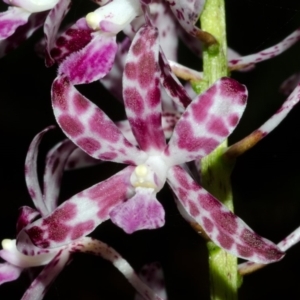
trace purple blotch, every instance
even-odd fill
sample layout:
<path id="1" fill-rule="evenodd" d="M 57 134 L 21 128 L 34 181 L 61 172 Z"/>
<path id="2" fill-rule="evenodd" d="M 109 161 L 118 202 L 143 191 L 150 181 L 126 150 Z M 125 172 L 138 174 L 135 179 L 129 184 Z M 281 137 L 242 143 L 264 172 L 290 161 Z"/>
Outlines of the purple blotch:
<path id="1" fill-rule="evenodd" d="M 90 155 L 91 155 L 95 152 L 101 148 L 101 147 L 100 143 L 96 140 L 92 138 L 88 137 L 84 137 L 86 138 L 82 138 L 77 141 L 77 145 L 82 149 L 88 153 Z"/>
<path id="2" fill-rule="evenodd" d="M 66 114 L 65 115 L 61 115 L 58 119 L 58 122 L 63 130 L 69 135 L 72 137 L 75 137 L 83 133 L 84 132 L 84 128 L 80 121 Z"/>

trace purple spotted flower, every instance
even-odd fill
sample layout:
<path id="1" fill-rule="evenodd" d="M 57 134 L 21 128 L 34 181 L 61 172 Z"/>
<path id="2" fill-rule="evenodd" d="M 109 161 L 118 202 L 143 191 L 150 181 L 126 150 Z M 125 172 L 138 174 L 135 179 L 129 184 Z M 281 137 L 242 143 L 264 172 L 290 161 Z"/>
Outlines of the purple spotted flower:
<path id="1" fill-rule="evenodd" d="M 166 182 L 170 185 L 181 209 L 187 217 L 201 225 L 216 244 L 236 255 L 257 262 L 268 263 L 280 259 L 283 255 L 273 243 L 255 234 L 248 226 L 193 180 L 181 165 L 189 161 L 200 159 L 212 151 L 230 134 L 237 124 L 244 110 L 247 96 L 246 88 L 232 79 L 222 78 L 203 94 L 196 97 L 181 116 L 168 143 L 166 143 L 161 124 L 160 75 L 158 33 L 151 25 L 142 27 L 136 35 L 130 48 L 125 67 L 123 83 L 123 94 L 127 116 L 138 146 L 132 145 L 122 134 L 116 125 L 95 105 L 77 91 L 66 75 L 62 74 L 55 80 L 52 88 L 53 108 L 58 123 L 69 138 L 83 150 L 94 158 L 128 164 L 126 168 L 110 178 L 72 197 L 57 208 L 49 215 L 34 222 L 23 229 L 18 238 L 18 249 L 24 253 L 31 245 L 31 241 L 38 247 L 44 249 L 55 249 L 69 244 L 86 235 L 102 222 L 109 219 L 129 233 L 143 229 L 154 229 L 164 225 L 164 209 L 155 196 L 160 191 Z"/>
<path id="2" fill-rule="evenodd" d="M 44 266 L 43 270 L 40 273 L 33 281 L 23 296 L 21 300 L 35 300 L 42 299 L 51 284 L 71 259 L 74 252 L 86 252 L 100 256 L 112 262 L 115 266 L 127 279 L 132 284 L 143 299 L 159 300 L 160 298 L 146 285 L 142 282 L 128 263 L 113 249 L 100 241 L 85 237 L 83 237 L 71 243 L 55 249 L 39 249 L 28 241 L 29 245 L 26 251 L 20 252 L 16 246 L 16 240 L 12 240 L 6 239 L 2 241 L 2 250 L 0 250 L 0 256 L 5 262 L 0 264 L 0 285 L 6 282 L 12 281 L 17 279 L 22 271 L 31 267 Z M 78 157 L 82 158 L 77 148 L 70 140 L 66 140 L 56 145 L 47 155 L 45 168 L 43 194 L 40 189 L 37 174 L 37 161 L 38 147 L 43 136 L 51 127 L 44 130 L 37 135 L 32 142 L 29 148 L 26 159 L 25 170 L 26 181 L 29 193 L 35 206 L 35 210 L 26 206 L 21 208 L 21 212 L 17 224 L 17 233 L 22 232 L 23 229 L 39 217 L 44 217 L 50 214 L 56 209 L 62 175 L 65 167 L 73 161 L 72 167 L 80 167 L 90 162 L 84 161 L 78 161 Z M 17 238 L 22 240 L 22 234 Z"/>

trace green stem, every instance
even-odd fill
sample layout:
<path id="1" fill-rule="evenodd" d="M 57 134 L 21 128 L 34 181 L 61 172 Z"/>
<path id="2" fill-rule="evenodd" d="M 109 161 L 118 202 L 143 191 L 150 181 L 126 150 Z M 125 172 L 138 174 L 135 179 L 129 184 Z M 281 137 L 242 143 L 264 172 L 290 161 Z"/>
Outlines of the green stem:
<path id="1" fill-rule="evenodd" d="M 198 87 L 201 91 L 205 90 L 221 77 L 228 76 L 227 58 L 226 28 L 224 0 L 207 0 L 201 18 L 201 28 L 215 37 L 219 44 L 204 47 L 203 52 L 203 71 L 204 79 Z M 240 281 L 240 278 L 237 271 L 237 258 L 231 255 L 211 242 L 208 242 L 209 261 L 209 265 L 211 288 L 211 299 L 216 300 L 236 300 L 238 297 L 237 293 Z M 230 178 L 233 165 L 230 164 L 223 159 L 222 155 L 227 146 L 227 141 L 224 141 L 215 151 L 201 160 L 201 176 L 203 186 L 231 210 L 233 210 L 233 201 Z"/>

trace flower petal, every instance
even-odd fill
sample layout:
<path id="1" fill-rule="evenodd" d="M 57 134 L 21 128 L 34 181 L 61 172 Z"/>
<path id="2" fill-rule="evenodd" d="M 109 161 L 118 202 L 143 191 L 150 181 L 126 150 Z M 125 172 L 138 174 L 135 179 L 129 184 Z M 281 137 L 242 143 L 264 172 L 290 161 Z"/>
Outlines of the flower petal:
<path id="1" fill-rule="evenodd" d="M 168 181 L 176 196 L 186 212 L 197 223 L 201 226 L 212 241 L 222 248 L 239 257 L 259 263 L 268 263 L 280 260 L 284 255 L 275 244 L 268 240 L 259 236 L 250 229 L 247 225 L 204 189 L 197 185 L 195 181 L 179 166 L 175 166 L 170 169 L 168 173 Z"/>
<path id="2" fill-rule="evenodd" d="M 93 31 L 88 27 L 86 23 L 85 18 L 81 18 L 74 24 L 70 27 L 59 34 L 55 41 L 54 45 L 51 45 L 48 50 L 52 59 L 59 63 L 60 63 L 73 52 L 76 52 L 82 49 L 89 43 L 90 43 L 93 37 L 92 35 Z M 48 66 L 52 64 L 48 61 Z"/>
<path id="3" fill-rule="evenodd" d="M 45 11 L 53 8 L 59 0 L 45 0 L 41 1 L 23 0 L 2 0 L 7 4 L 23 8 L 23 9 L 32 13 Z"/>
<path id="4" fill-rule="evenodd" d="M 130 38 L 125 38 L 122 42 L 118 43 L 118 50 L 116 55 L 114 64 L 110 72 L 103 78 L 100 81 L 109 92 L 121 102 L 123 102 L 123 98 L 122 89 L 123 83 L 122 83 L 124 67 L 125 66 L 125 62 L 129 49 L 131 42 Z"/>
<path id="5" fill-rule="evenodd" d="M 246 67 L 250 64 L 254 64 L 274 57 L 280 54 L 289 48 L 297 42 L 300 38 L 300 28 L 299 28 L 283 40 L 277 44 L 273 46 L 251 55 L 245 56 L 235 59 L 230 60 L 228 64 L 229 66 L 232 70 L 237 69 L 238 69 L 245 66 Z"/>
<path id="6" fill-rule="evenodd" d="M 36 208 L 42 215 L 46 215 L 49 213 L 47 208 L 44 202 L 38 180 L 37 167 L 37 162 L 38 148 L 42 138 L 44 134 L 48 131 L 53 128 L 53 126 L 49 126 L 35 136 L 30 145 L 27 154 L 25 164 L 25 176 L 27 188 L 29 193 Z"/>
<path id="7" fill-rule="evenodd" d="M 175 126 L 174 132 L 165 151 L 166 156 L 169 157 L 170 164 L 179 164 L 193 160 L 199 159 L 208 154 L 218 146 L 233 130 L 236 126 L 245 108 L 247 96 L 247 91 L 245 87 L 232 79 L 223 77 L 219 80 L 211 87 L 195 99 L 187 108 Z"/>
<path id="8" fill-rule="evenodd" d="M 14 280 L 18 279 L 23 269 L 15 266 L 8 263 L 1 263 L 0 266 L 0 285 L 6 282 L 14 281 Z"/>
<path id="9" fill-rule="evenodd" d="M 161 75 L 160 79 L 161 83 L 165 89 L 166 92 L 172 99 L 177 106 L 186 108 L 191 102 L 192 101 L 189 96 L 187 92 L 184 88 L 180 82 L 173 73 L 167 59 L 162 51 L 160 51 L 159 58 L 159 64 L 161 71 Z"/>
<path id="10" fill-rule="evenodd" d="M 65 76 L 58 76 L 55 80 L 52 86 L 52 100 L 55 116 L 59 125 L 67 136 L 79 147 L 93 157 L 99 159 L 125 163 L 133 163 L 140 164 L 145 158 L 146 154 L 128 142 L 114 123 L 105 115 L 103 111 L 77 91 Z"/>
<path id="11" fill-rule="evenodd" d="M 177 61 L 178 40 L 177 33 L 177 29 L 176 22 L 172 13 L 169 7 L 165 1 L 155 1 L 157 2 L 152 1 L 150 5 L 150 12 L 153 17 L 153 22 L 154 26 L 158 28 L 160 45 L 162 48 L 167 58 L 171 60 Z"/>
<path id="12" fill-rule="evenodd" d="M 43 12 L 39 13 L 31 14 L 28 20 L 28 22 L 23 25 L 18 27 L 12 35 L 7 38 L 3 40 L 0 40 L 0 57 L 4 56 L 5 55 L 10 51 L 11 51 L 16 48 L 23 42 L 27 40 L 34 32 L 42 26 L 48 12 Z"/>
<path id="13" fill-rule="evenodd" d="M 2 241 L 3 248 L 0 252 L 0 257 L 7 262 L 15 266 L 22 268 L 26 268 L 40 266 L 48 264 L 52 260 L 56 254 L 56 251 L 47 251 L 47 254 L 44 250 L 38 249 L 38 252 L 34 245 L 31 245 L 31 253 L 28 255 L 21 253 L 16 247 L 16 240 L 10 240 L 6 239 Z M 43 251 L 45 253 L 38 253 Z"/>
<path id="14" fill-rule="evenodd" d="M 299 243 L 300 239 L 300 227 L 299 227 L 295 230 L 285 238 L 279 243 L 277 245 L 280 250 L 284 252 L 285 252 L 290 248 L 296 244 Z M 255 270 L 259 269 L 265 265 L 257 264 L 256 264 L 250 261 L 248 261 L 238 265 L 239 272 L 243 274 L 244 269 L 245 270 L 249 270 L 250 271 L 246 273 L 249 273 L 253 271 L 251 270 Z"/>
<path id="15" fill-rule="evenodd" d="M 36 221 L 25 228 L 23 232 L 28 235 L 35 245 L 42 248 L 53 248 L 65 245 L 86 235 L 93 231 L 99 224 L 108 219 L 110 213 L 113 208 L 132 196 L 133 189 L 130 183 L 130 177 L 135 167 L 128 167 L 110 178 L 91 187 L 75 195 L 61 205 L 50 215 L 42 219 Z M 30 242 L 24 236 L 20 242 L 18 237 L 18 249 L 23 252 L 31 248 Z"/>
<path id="16" fill-rule="evenodd" d="M 159 46 L 158 39 L 158 31 L 153 27 L 148 25 L 141 28 L 136 35 L 131 45 L 126 61 L 123 79 L 123 94 L 126 112 L 129 121 L 134 135 L 141 149 L 149 153 L 163 150 L 166 144 L 161 125 L 161 100 L 159 76 L 158 59 Z"/>
<path id="17" fill-rule="evenodd" d="M 64 74 L 68 76 L 73 84 L 78 84 L 89 83 L 100 79 L 106 75 L 112 68 L 117 50 L 116 36 L 109 36 L 105 35 L 100 32 L 95 32 L 91 41 L 82 49 L 80 51 L 74 52 L 65 59 L 60 65 L 58 72 L 60 74 Z"/>
<path id="18" fill-rule="evenodd" d="M 70 254 L 69 250 L 60 250 L 50 263 L 44 268 L 31 284 L 23 296 L 21 300 L 39 300 L 43 299 L 50 286 L 69 261 L 70 259 Z"/>
<path id="19" fill-rule="evenodd" d="M 68 158 L 73 151 L 77 148 L 76 145 L 69 140 L 65 140 L 58 144 L 49 151 L 46 158 L 46 163 L 44 176 L 43 181 L 44 182 L 43 189 L 43 200 L 50 214 L 57 206 L 57 202 L 60 190 L 60 186 L 62 177 L 66 162 L 67 162 Z"/>
<path id="20" fill-rule="evenodd" d="M 255 135 L 255 133 L 259 133 L 263 136 L 265 136 L 271 132 L 272 130 L 276 128 L 287 115 L 300 100 L 300 84 L 299 82 L 295 89 L 286 100 L 283 104 L 272 117 L 267 120 L 263 125 L 251 134 Z"/>
<path id="21" fill-rule="evenodd" d="M 194 25 L 198 18 L 203 8 L 205 1 L 206 0 L 181 1 L 183 0 L 165 0 L 169 5 L 175 17 L 182 27 L 190 34 L 194 36 L 197 36 L 199 31 L 201 31 L 201 29 L 200 29 L 195 26 Z"/>
<path id="22" fill-rule="evenodd" d="M 31 13 L 21 8 L 15 7 L 9 7 L 7 11 L 2 13 L 0 13 L 0 40 L 1 40 L 5 39 L 14 34 L 14 33 L 17 29 L 19 27 L 23 25 L 28 22 L 28 18 L 30 17 Z"/>
<path id="23" fill-rule="evenodd" d="M 36 210 L 32 208 L 27 206 L 24 206 L 19 209 L 20 211 L 17 222 L 17 234 L 25 227 L 40 215 L 40 213 Z"/>
<path id="24" fill-rule="evenodd" d="M 154 229 L 162 227 L 164 225 L 165 221 L 164 217 L 165 215 L 164 209 L 161 204 L 157 201 L 156 196 L 152 188 L 140 188 L 138 187 L 134 196 L 125 202 L 115 207 L 110 213 L 111 221 L 118 226 L 124 230 L 125 232 L 130 234 L 138 230 L 147 229 Z"/>
<path id="25" fill-rule="evenodd" d="M 61 23 L 63 19 L 69 10 L 71 5 L 71 1 L 69 0 L 59 0 L 57 4 L 52 8 L 47 17 L 44 24 L 44 31 L 46 42 L 46 66 L 50 67 L 50 66 L 54 64 L 54 60 L 51 56 L 50 51 L 53 48 L 58 30 Z"/>
<path id="26" fill-rule="evenodd" d="M 65 170 L 72 170 L 86 167 L 91 166 L 97 165 L 102 163 L 102 161 L 98 159 L 95 159 L 83 151 L 79 148 L 78 148 L 74 150 L 68 158 L 67 162 L 65 166 Z"/>

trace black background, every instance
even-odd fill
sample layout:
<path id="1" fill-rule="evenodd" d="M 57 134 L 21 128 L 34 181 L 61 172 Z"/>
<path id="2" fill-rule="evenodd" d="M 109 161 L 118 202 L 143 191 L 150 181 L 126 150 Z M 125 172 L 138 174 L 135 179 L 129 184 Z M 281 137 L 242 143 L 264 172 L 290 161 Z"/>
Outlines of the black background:
<path id="1" fill-rule="evenodd" d="M 23 167 L 28 146 L 35 134 L 50 124 L 55 124 L 50 101 L 50 87 L 56 73 L 56 67 L 45 69 L 43 60 L 37 57 L 32 48 L 42 35 L 41 31 L 16 50 L 0 60 L 0 123 L 1 152 L 0 179 L 1 188 L 0 229 L 0 238 L 15 238 L 15 225 L 19 206 L 32 204 L 25 185 Z M 299 155 L 300 135 L 300 109 L 298 105 L 288 116 L 277 129 L 246 154 L 239 158 L 232 176 L 236 213 L 257 232 L 277 243 L 300 224 L 300 159 Z M 147 263 L 159 260 L 164 268 L 169 299 L 209 299 L 209 288 L 206 247 L 204 241 L 183 220 L 177 211 L 170 193 L 167 188 L 158 195 L 166 210 L 166 224 L 163 229 L 139 232 L 129 236 L 108 221 L 101 225 L 92 235 L 111 245 L 129 261 L 136 271 Z M 268 0 L 227 0 L 228 45 L 243 55 L 250 54 L 266 48 L 280 41 L 300 25 L 300 2 L 295 0 L 276 1 Z M 235 73 L 231 75 L 247 86 L 250 94 L 247 109 L 238 127 L 229 139 L 231 143 L 240 139 L 259 126 L 278 109 L 286 98 L 278 92 L 280 84 L 289 76 L 300 69 L 300 43 L 278 57 L 262 63 L 249 73 Z M 54 300 L 69 299 L 133 299 L 134 291 L 124 278 L 106 261 L 86 255 L 77 255 L 72 263 L 63 271 L 45 298 Z M 296 299 L 300 297 L 300 260 L 299 256 L 300 244 L 289 250 L 283 260 L 245 278 L 239 294 L 239 299 Z M 98 167 L 66 173 L 63 180 L 61 198 L 63 200 L 113 174 L 123 166 L 111 163 L 106 163 Z M 79 88 L 89 98 L 99 105 L 113 120 L 124 119 L 124 109 L 98 82 Z M 24 272 L 19 280 L 0 287 L 0 299 L 20 299 L 35 273 Z M 41 172 L 43 172 L 43 162 L 46 151 L 64 136 L 58 129 L 44 137 L 39 158 Z M 69 20 L 76 20 L 86 11 L 93 7 L 88 1 L 75 1 L 69 16 Z M 179 52 L 183 62 L 190 54 L 183 49 Z"/>

